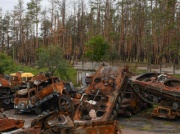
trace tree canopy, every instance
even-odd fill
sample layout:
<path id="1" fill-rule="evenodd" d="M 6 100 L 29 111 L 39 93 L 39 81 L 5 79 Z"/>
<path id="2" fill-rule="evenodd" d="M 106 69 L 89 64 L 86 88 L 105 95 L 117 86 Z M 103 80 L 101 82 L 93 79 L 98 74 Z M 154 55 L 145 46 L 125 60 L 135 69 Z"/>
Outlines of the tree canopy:
<path id="1" fill-rule="evenodd" d="M 9 56 L 5 54 L 0 52 L 0 74 L 4 74 L 4 72 L 9 69 L 10 69 L 13 64 L 12 58 Z"/>
<path id="2" fill-rule="evenodd" d="M 106 59 L 104 58 L 107 58 L 109 47 L 110 49 L 110 45 L 108 43 L 102 36 L 98 35 L 99 36 L 95 36 L 90 39 L 85 45 L 86 45 L 86 51 L 85 55 L 91 60 L 93 61 L 100 62 L 104 60 Z"/>
<path id="3" fill-rule="evenodd" d="M 47 0 L 48 8 L 44 8 L 42 5 L 42 0 L 31 0 L 27 3 L 23 2 L 23 0 L 18 0 L 17 4 L 12 11 L 8 12 L 4 11 L 0 6 L 0 51 L 12 56 L 15 61 L 28 65 L 33 65 L 36 61 L 35 53 L 38 48 L 42 47 L 47 47 L 53 44 L 61 47 L 65 58 L 73 63 L 75 60 L 79 60 L 87 51 L 86 45 L 89 40 L 90 41 L 92 37 L 100 35 L 110 44 L 109 53 L 108 53 L 111 60 L 117 59 L 126 62 L 145 62 L 150 64 L 171 63 L 177 60 L 176 64 L 180 63 L 180 54 L 175 53 L 171 46 L 176 46 L 180 49 L 180 3 L 179 5 L 180 0 L 103 0 L 92 0 L 88 3 L 83 0 L 75 0 L 69 4 L 66 0 Z M 106 59 L 93 51 L 93 55 L 90 51 L 87 54 L 91 60 L 101 60 Z M 95 49 L 102 54 L 99 49 Z M 158 55 L 163 53 L 163 55 Z"/>
<path id="4" fill-rule="evenodd" d="M 76 76 L 75 71 L 71 65 L 67 63 L 68 62 L 64 59 L 62 49 L 58 46 L 52 45 L 47 47 L 42 47 L 37 50 L 37 55 L 38 61 L 37 59 L 37 64 L 39 68 L 47 68 L 50 73 L 51 71 L 52 75 L 57 74 L 55 75 L 60 75 L 61 78 L 65 80 L 70 80 L 74 81 L 74 78 L 72 78 Z M 73 77 L 70 77 L 73 75 L 70 73 L 74 73 Z"/>

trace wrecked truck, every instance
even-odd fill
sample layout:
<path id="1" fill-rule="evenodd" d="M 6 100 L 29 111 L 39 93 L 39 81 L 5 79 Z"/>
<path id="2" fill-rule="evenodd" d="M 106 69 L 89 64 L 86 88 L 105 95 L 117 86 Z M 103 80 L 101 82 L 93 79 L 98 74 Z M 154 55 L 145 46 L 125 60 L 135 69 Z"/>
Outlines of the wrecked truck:
<path id="1" fill-rule="evenodd" d="M 24 89 L 20 90 L 15 93 L 14 103 L 14 107 L 17 114 L 19 111 L 23 112 L 27 112 L 34 111 L 37 115 L 41 114 L 44 110 L 48 110 L 47 109 L 51 111 L 57 109 L 55 108 L 59 108 L 61 111 L 65 111 L 69 113 L 71 117 L 74 113 L 74 107 L 70 98 L 69 96 L 64 83 L 59 77 L 53 76 L 49 78 L 48 78 L 36 85 L 32 88 L 28 89 Z"/>
<path id="2" fill-rule="evenodd" d="M 148 103 L 153 104 L 159 105 L 165 107 L 178 111 L 180 111 L 180 79 L 173 77 L 172 76 L 167 74 L 151 73 L 147 73 L 137 76 L 133 77 L 130 79 L 133 89 L 142 99 Z"/>
<path id="3" fill-rule="evenodd" d="M 95 73 L 92 78 L 92 80 L 89 85 L 86 89 L 85 93 L 81 96 L 80 103 L 77 108 L 73 119 L 76 122 L 99 121 L 108 121 L 115 120 L 118 114 L 118 113 L 122 99 L 123 92 L 125 91 L 127 85 L 128 79 L 127 75 L 125 70 L 120 68 L 121 67 L 114 67 L 108 66 L 110 67 L 105 66 L 101 66 Z"/>
<path id="4" fill-rule="evenodd" d="M 38 118 L 33 120 L 31 123 L 31 124 L 30 128 L 25 129 L 14 132 L 11 134 L 56 134 L 54 133 L 61 134 L 105 134 L 103 133 L 112 134 L 121 134 L 121 130 L 118 127 L 117 121 L 107 121 L 91 122 L 79 123 L 73 122 L 69 116 L 65 116 L 63 112 L 55 111 L 46 115 L 38 117 Z"/>

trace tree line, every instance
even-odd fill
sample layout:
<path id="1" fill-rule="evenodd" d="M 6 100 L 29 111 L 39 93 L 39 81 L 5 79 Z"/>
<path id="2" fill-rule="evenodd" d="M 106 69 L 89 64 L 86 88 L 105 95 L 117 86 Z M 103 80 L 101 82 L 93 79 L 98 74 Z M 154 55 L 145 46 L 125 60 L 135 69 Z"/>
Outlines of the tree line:
<path id="1" fill-rule="evenodd" d="M 86 60 L 85 54 L 86 50 L 85 44 L 92 38 L 101 35 L 110 46 L 107 54 L 110 60 L 119 60 L 131 62 L 146 62 L 149 64 L 157 64 L 170 63 L 177 64 L 179 63 L 180 43 L 180 0 L 91 0 L 87 1 L 83 0 L 76 0 L 72 1 L 62 0 L 48 0 L 49 4 L 48 8 L 42 8 L 41 0 L 30 0 L 25 9 L 23 0 L 18 0 L 18 3 L 12 11 L 4 11 L 0 7 L 0 51 L 7 54 L 13 58 L 13 60 L 28 65 L 34 64 L 38 60 L 37 51 L 40 47 L 58 46 L 62 49 L 63 55 L 67 60 L 73 63 L 76 60 Z"/>

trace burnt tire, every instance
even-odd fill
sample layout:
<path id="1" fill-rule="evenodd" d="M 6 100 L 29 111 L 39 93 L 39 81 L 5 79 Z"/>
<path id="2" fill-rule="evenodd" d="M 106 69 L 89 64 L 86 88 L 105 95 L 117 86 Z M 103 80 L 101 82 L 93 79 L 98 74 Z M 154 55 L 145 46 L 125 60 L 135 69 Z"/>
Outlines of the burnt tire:
<path id="1" fill-rule="evenodd" d="M 59 96 L 58 104 L 59 108 L 59 111 L 62 112 L 63 112 L 72 118 L 73 118 L 75 111 L 75 109 L 73 103 L 69 97 L 65 95 L 63 95 L 63 94 Z"/>

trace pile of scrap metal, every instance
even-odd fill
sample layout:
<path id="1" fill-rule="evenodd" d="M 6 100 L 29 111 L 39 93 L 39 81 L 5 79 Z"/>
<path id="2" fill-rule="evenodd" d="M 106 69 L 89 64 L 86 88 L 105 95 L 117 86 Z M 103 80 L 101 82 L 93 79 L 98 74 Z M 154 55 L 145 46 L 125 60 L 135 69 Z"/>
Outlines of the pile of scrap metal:
<path id="1" fill-rule="evenodd" d="M 82 96 L 80 102 L 80 103 L 77 108 L 73 119 L 76 123 L 77 122 L 98 121 L 111 121 L 116 119 L 117 117 L 121 102 L 122 102 L 123 93 L 125 90 L 127 85 L 128 79 L 127 74 L 128 70 L 122 69 L 119 67 L 113 67 L 101 66 L 96 72 L 93 76 L 89 83 L 90 83 L 85 92 Z"/>
<path id="2" fill-rule="evenodd" d="M 20 120 L 10 119 L 7 117 L 6 116 L 3 112 L 4 111 L 1 107 L 0 112 L 0 133 L 3 132 L 5 132 L 21 128 L 23 128 L 24 124 L 24 120 Z"/>
<path id="3" fill-rule="evenodd" d="M 8 80 L 7 80 L 2 76 L 4 75 L 0 75 L 0 107 L 3 108 L 8 109 L 6 108 L 11 108 L 13 107 L 13 103 L 11 102 L 13 102 L 12 97 L 13 99 L 13 94 L 11 90 L 11 85 Z"/>
<path id="4" fill-rule="evenodd" d="M 12 108 L 13 108 L 14 104 L 13 105 L 14 100 L 14 96 L 13 96 L 15 92 L 21 89 L 26 88 L 27 88 L 27 83 L 34 75 L 31 73 L 24 73 L 19 72 L 11 74 L 10 73 L 9 82 L 7 79 L 3 78 L 3 75 L 0 76 L 0 107 L 5 109 Z"/>
<path id="5" fill-rule="evenodd" d="M 131 117 L 132 115 L 142 111 L 143 110 L 147 109 L 147 108 L 151 107 L 151 104 L 148 103 L 142 100 L 133 90 L 130 84 L 128 83 L 126 90 L 123 95 L 123 99 L 121 104 L 120 107 L 119 114 L 126 117 Z"/>
<path id="6" fill-rule="evenodd" d="M 128 81 L 127 75 L 128 71 L 120 68 L 121 67 L 111 67 L 101 66 L 96 72 L 95 74 L 91 76 L 91 80 L 89 80 L 89 84 L 81 98 L 80 103 L 76 109 L 75 113 L 73 117 L 73 122 L 68 115 L 72 115 L 66 110 L 66 106 L 73 105 L 73 102 L 69 102 L 59 99 L 59 111 L 50 113 L 35 120 L 31 122 L 31 127 L 15 133 L 13 134 L 19 134 L 34 133 L 38 134 L 40 133 L 45 134 L 54 133 L 75 134 L 79 133 L 86 134 L 102 134 L 106 133 L 111 134 L 115 134 L 122 133 L 118 127 L 116 119 L 119 111 L 122 100 L 123 94 L 125 92 Z"/>
<path id="7" fill-rule="evenodd" d="M 36 84 L 29 86 L 32 88 L 28 89 L 28 88 L 20 90 L 15 93 L 14 103 L 14 107 L 17 114 L 19 111 L 23 112 L 27 112 L 34 111 L 35 113 L 39 115 L 40 114 L 48 108 L 49 111 L 52 111 L 56 109 L 60 109 L 60 111 L 67 112 L 70 114 L 68 115 L 72 117 L 75 111 L 74 106 L 74 105 L 78 105 L 80 96 L 72 89 L 70 83 L 66 82 L 65 82 L 58 77 L 57 76 L 53 76 L 48 78 L 40 77 L 40 75 L 35 78 L 36 81 L 38 77 L 38 84 Z M 72 95 L 73 93 L 73 99 L 71 99 Z"/>
<path id="8" fill-rule="evenodd" d="M 120 134 L 121 132 L 117 125 L 117 122 L 115 121 L 111 121 L 109 122 L 105 121 L 93 122 L 77 123 L 73 122 L 69 116 L 65 116 L 65 113 L 64 113 L 56 111 L 55 112 L 49 113 L 50 114 L 38 118 L 32 121 L 30 128 L 23 129 L 12 133 L 13 134 L 57 134 L 55 133 L 62 134 L 102 134 L 106 133 L 111 134 Z"/>
<path id="9" fill-rule="evenodd" d="M 133 88 L 134 91 L 146 102 L 151 104 L 155 104 L 162 107 L 155 108 L 153 114 L 154 115 L 158 116 L 157 114 L 159 113 L 159 117 L 162 117 L 160 113 L 162 112 L 157 112 L 158 111 L 166 111 L 167 114 L 169 110 L 171 114 L 172 113 L 176 113 L 177 116 L 180 110 L 180 79 L 173 77 L 172 76 L 167 74 L 151 73 L 147 73 L 145 74 L 144 74 L 137 76 L 131 78 L 131 84 Z"/>

